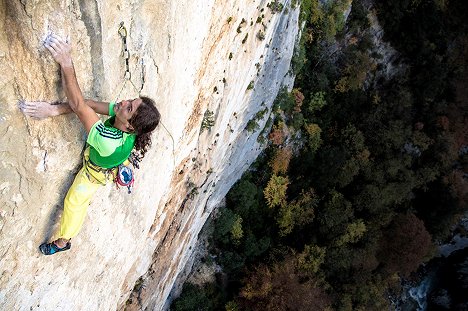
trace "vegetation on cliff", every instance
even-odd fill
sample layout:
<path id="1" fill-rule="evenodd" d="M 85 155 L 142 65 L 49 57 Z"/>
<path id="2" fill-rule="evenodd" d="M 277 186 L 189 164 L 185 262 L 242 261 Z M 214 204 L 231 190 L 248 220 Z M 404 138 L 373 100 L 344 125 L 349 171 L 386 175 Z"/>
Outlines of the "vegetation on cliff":
<path id="1" fill-rule="evenodd" d="M 466 173 L 467 169 L 466 132 L 466 98 L 460 90 L 459 81 L 466 78 L 468 35 L 468 3 L 461 1 L 378 1 L 374 8 L 385 33 L 384 40 L 396 49 L 397 54 L 390 60 L 384 58 L 373 33 L 368 1 L 355 0 L 346 23 L 343 17 L 349 3 L 345 0 L 331 1 L 324 5 L 312 0 L 303 0 L 301 15 L 305 25 L 293 65 L 297 78 L 292 92 L 283 91 L 274 103 L 275 116 L 269 146 L 264 153 L 227 195 L 227 206 L 216 220 L 212 237 L 212 252 L 223 269 L 216 283 L 200 288 L 189 285 L 170 308 L 179 310 L 386 310 L 390 302 L 388 297 L 399 292 L 400 278 L 409 278 L 421 263 L 433 256 L 436 242 L 443 240 L 466 206 Z"/>

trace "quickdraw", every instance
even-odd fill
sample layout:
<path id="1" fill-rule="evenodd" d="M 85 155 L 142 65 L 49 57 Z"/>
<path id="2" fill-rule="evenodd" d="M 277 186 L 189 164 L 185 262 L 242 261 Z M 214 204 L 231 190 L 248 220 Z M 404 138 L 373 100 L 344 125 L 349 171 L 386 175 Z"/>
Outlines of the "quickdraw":
<path id="1" fill-rule="evenodd" d="M 143 59 L 141 60 L 142 66 L 142 85 L 140 89 L 137 88 L 133 82 L 131 73 L 130 68 L 130 53 L 128 49 L 127 40 L 127 30 L 125 26 L 123 20 L 119 25 L 118 33 L 122 39 L 124 50 L 122 54 L 125 59 L 125 71 L 124 76 L 120 90 L 115 100 L 116 103 L 119 98 L 128 80 L 132 86 L 137 94 L 139 94 L 143 88 L 145 79 L 144 70 L 144 66 Z"/>
<path id="2" fill-rule="evenodd" d="M 126 39 L 127 39 L 127 31 L 124 25 L 124 24 L 123 20 L 120 24 L 118 31 L 118 32 L 121 37 L 123 41 L 124 49 L 123 55 L 125 58 L 126 68 L 125 75 L 125 79 L 130 80 L 131 80 L 131 73 L 129 68 L 129 64 L 130 54 L 128 50 Z"/>

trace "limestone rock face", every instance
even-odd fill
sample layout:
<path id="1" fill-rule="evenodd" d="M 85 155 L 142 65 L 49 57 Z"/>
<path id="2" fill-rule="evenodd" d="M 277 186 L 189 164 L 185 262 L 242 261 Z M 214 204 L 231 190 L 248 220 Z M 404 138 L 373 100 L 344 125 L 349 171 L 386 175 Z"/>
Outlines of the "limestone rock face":
<path id="1" fill-rule="evenodd" d="M 201 228 L 213 208 L 263 149 L 256 139 L 267 122 L 273 100 L 282 84 L 290 85 L 292 80 L 288 70 L 298 29 L 298 8 L 292 8 L 287 0 L 282 12 L 272 12 L 264 0 L 205 0 L 201 1 L 123 0 L 0 0 L 0 162 L 0 304 L 2 310 L 159 310 L 163 309 L 175 279 L 184 266 Z M 18 100 L 64 100 L 58 68 L 41 43 L 50 31 L 71 38 L 77 78 L 85 97 L 106 101 L 134 98 L 140 92 L 155 99 L 162 116 L 162 124 L 153 134 L 153 145 L 136 173 L 136 186 L 131 195 L 110 185 L 101 188 L 92 201 L 82 231 L 72 242 L 72 250 L 52 256 L 42 256 L 38 250 L 39 244 L 54 237 L 66 192 L 80 166 L 86 134 L 76 116 L 72 114 L 41 120 L 25 117 L 18 109 Z M 125 66 L 124 44 L 118 32 L 120 22 L 126 27 L 131 80 L 124 84 Z M 259 128 L 252 132 L 246 130 L 247 121 L 255 118 Z M 212 125 L 202 129 L 202 120 L 212 112 Z"/>

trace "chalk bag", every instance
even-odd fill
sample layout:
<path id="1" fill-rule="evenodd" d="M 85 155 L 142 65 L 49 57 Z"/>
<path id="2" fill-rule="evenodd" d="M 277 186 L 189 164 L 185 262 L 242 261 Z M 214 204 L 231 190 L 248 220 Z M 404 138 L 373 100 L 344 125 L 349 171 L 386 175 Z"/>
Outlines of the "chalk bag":
<path id="1" fill-rule="evenodd" d="M 130 166 L 126 166 L 122 164 L 118 166 L 118 171 L 116 179 L 116 183 L 119 185 L 123 187 L 127 187 L 129 195 L 131 192 L 133 187 L 134 181 L 134 177 L 132 168 Z"/>

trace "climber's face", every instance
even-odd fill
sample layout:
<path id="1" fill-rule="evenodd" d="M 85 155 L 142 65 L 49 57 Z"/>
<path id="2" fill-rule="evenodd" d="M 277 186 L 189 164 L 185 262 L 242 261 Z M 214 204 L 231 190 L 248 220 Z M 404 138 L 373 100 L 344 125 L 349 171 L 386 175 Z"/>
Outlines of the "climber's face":
<path id="1" fill-rule="evenodd" d="M 143 99 L 139 98 L 135 98 L 137 99 L 129 100 L 123 100 L 115 105 L 114 107 L 114 111 L 116 115 L 116 118 L 123 123 L 128 123 L 128 122 L 136 112 L 138 108 L 141 104 Z"/>

